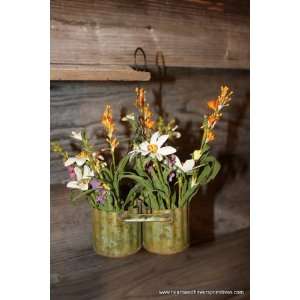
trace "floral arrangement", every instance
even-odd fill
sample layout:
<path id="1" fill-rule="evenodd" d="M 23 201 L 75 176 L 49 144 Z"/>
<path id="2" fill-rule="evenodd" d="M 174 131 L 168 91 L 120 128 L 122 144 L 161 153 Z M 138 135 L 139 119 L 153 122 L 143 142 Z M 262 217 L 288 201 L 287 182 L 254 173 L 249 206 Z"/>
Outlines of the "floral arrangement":
<path id="1" fill-rule="evenodd" d="M 52 143 L 52 150 L 62 156 L 71 180 L 66 186 L 72 190 L 71 197 L 73 201 L 85 195 L 93 208 L 102 209 L 106 211 L 123 211 L 136 206 L 139 198 L 145 207 L 153 209 L 167 209 L 183 207 L 189 203 L 198 191 L 200 187 L 213 180 L 220 170 L 220 164 L 210 152 L 210 144 L 215 138 L 214 128 L 222 115 L 222 111 L 230 102 L 232 93 L 227 86 L 222 86 L 219 97 L 208 102 L 209 115 L 205 115 L 201 126 L 202 136 L 199 140 L 199 147 L 192 152 L 191 158 L 183 162 L 176 154 L 177 150 L 174 146 L 174 141 L 181 136 L 177 129 L 178 127 L 174 119 L 168 122 L 160 115 L 155 121 L 152 112 L 145 96 L 145 90 L 141 88 L 136 88 L 136 98 L 135 105 L 138 111 L 127 115 L 121 119 L 130 125 L 131 131 L 129 150 L 118 162 L 115 157 L 115 150 L 119 144 L 115 132 L 116 127 L 113 120 L 111 107 L 107 105 L 102 117 L 102 123 L 105 129 L 108 148 L 96 151 L 90 143 L 84 130 L 78 133 L 72 131 L 72 138 L 79 142 L 82 150 L 78 155 L 72 156 L 61 147 L 59 143 Z"/>
<path id="2" fill-rule="evenodd" d="M 77 132 L 72 132 L 71 137 L 79 142 L 82 150 L 78 155 L 72 156 L 62 148 L 60 144 L 56 142 L 52 143 L 52 150 L 62 156 L 64 161 L 64 165 L 67 169 L 71 180 L 67 183 L 67 187 L 72 189 L 71 200 L 74 201 L 86 196 L 91 206 L 91 207 L 108 211 L 122 211 L 127 209 L 133 203 L 135 199 L 129 199 L 130 195 L 135 198 L 134 192 L 126 196 L 128 188 L 122 189 L 121 183 L 125 168 L 129 159 L 129 155 L 125 155 L 117 164 L 115 157 L 115 151 L 119 144 L 119 142 L 114 134 L 116 127 L 113 119 L 111 106 L 107 105 L 102 117 L 101 121 L 104 127 L 106 136 L 106 140 L 108 147 L 100 151 L 96 151 L 90 142 L 85 131 Z"/>
<path id="3" fill-rule="evenodd" d="M 198 191 L 201 186 L 206 184 L 215 178 L 220 169 L 220 163 L 209 153 L 210 147 L 209 145 L 215 138 L 214 128 L 217 122 L 221 117 L 223 108 L 228 106 L 233 94 L 227 86 L 222 86 L 220 94 L 217 99 L 208 102 L 208 106 L 211 112 L 208 116 L 204 116 L 201 128 L 203 132 L 199 148 L 194 150 L 191 158 L 182 163 L 179 157 L 174 154 L 178 151 L 172 146 L 167 145 L 168 139 L 180 138 L 180 133 L 176 131 L 178 127 L 173 119 L 168 123 L 160 116 L 155 123 L 152 119 L 152 113 L 146 100 L 144 89 L 136 89 L 137 96 L 136 103 L 139 113 L 139 115 L 130 114 L 122 120 L 130 122 L 133 134 L 133 149 L 129 154 L 133 163 L 134 172 L 130 172 L 127 177 L 133 180 L 143 187 L 141 196 L 145 205 L 150 208 L 155 209 L 168 209 L 182 207 L 188 204 Z"/>

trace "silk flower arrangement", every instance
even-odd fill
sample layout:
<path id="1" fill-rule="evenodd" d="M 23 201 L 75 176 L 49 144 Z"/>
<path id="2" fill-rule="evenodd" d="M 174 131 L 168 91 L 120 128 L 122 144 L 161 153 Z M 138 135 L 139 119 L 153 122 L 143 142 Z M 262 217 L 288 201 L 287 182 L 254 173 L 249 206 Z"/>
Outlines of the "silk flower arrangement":
<path id="1" fill-rule="evenodd" d="M 135 105 L 137 109 L 137 113 L 131 113 L 122 118 L 123 122 L 128 122 L 131 130 L 131 136 L 129 144 L 129 151 L 117 161 L 115 152 L 120 143 L 115 134 L 116 128 L 111 107 L 107 105 L 101 119 L 105 131 L 107 147 L 106 149 L 96 149 L 90 142 L 85 130 L 78 132 L 72 132 L 71 137 L 80 144 L 81 152 L 73 156 L 68 152 L 57 142 L 52 143 L 52 150 L 61 155 L 70 178 L 67 187 L 71 189 L 71 200 L 75 201 L 81 198 L 87 199 L 93 211 L 94 217 L 93 231 L 94 243 L 94 248 L 98 254 L 115 257 L 131 254 L 137 251 L 141 246 L 139 224 L 119 219 L 120 213 L 131 212 L 142 206 L 146 211 L 156 211 L 160 212 L 172 210 L 175 212 L 183 209 L 187 212 L 189 204 L 200 188 L 215 178 L 221 168 L 220 164 L 210 152 L 210 146 L 215 137 L 214 128 L 222 116 L 222 110 L 229 105 L 233 92 L 226 86 L 221 86 L 219 97 L 208 102 L 209 114 L 204 116 L 201 127 L 202 136 L 199 140 L 199 146 L 193 152 L 190 158 L 183 162 L 176 154 L 177 150 L 174 143 L 181 135 L 174 119 L 168 122 L 161 116 L 154 120 L 152 112 L 145 96 L 145 90 L 137 87 Z M 132 234 L 120 239 L 118 243 L 114 243 L 112 236 L 103 238 L 103 232 L 99 224 L 109 215 L 114 215 L 115 222 L 127 229 L 134 228 L 134 240 L 132 249 L 124 251 L 124 243 L 132 242 Z M 176 241 L 167 249 L 157 249 L 153 246 L 155 239 L 151 240 L 152 246 L 148 250 L 156 253 L 165 254 L 180 252 L 189 242 L 187 237 L 183 245 L 176 246 Z M 152 224 L 154 231 L 160 232 L 160 236 L 157 241 L 161 241 L 161 236 L 165 235 L 166 239 L 176 239 L 165 234 L 170 231 L 164 223 L 156 225 Z M 171 219 L 174 227 L 176 224 L 176 220 Z M 144 235 L 144 248 L 146 239 Z"/>

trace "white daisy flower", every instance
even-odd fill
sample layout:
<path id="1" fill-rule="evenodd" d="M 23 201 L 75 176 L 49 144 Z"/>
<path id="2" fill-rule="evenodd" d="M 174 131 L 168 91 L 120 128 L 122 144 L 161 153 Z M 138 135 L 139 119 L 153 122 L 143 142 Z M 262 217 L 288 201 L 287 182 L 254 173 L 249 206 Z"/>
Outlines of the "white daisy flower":
<path id="1" fill-rule="evenodd" d="M 175 160 L 175 166 L 176 166 L 182 171 L 186 173 L 192 171 L 195 165 L 195 161 L 192 159 L 187 160 L 182 164 L 179 158 L 176 155 Z"/>
<path id="2" fill-rule="evenodd" d="M 71 181 L 67 183 L 67 187 L 70 188 L 75 189 L 79 189 L 83 191 L 89 190 L 88 189 L 88 185 L 91 178 L 92 177 L 94 176 L 94 173 L 86 164 L 83 169 L 83 174 L 81 169 L 77 167 L 74 168 L 74 171 L 76 175 L 76 181 Z"/>
<path id="3" fill-rule="evenodd" d="M 84 150 L 74 157 L 71 157 L 67 159 L 64 163 L 65 166 L 67 167 L 71 165 L 75 164 L 79 166 L 83 166 L 85 163 L 85 162 L 89 160 L 87 153 Z"/>
<path id="4" fill-rule="evenodd" d="M 152 136 L 150 140 L 150 143 L 146 141 L 140 144 L 138 149 L 136 150 L 131 151 L 130 154 L 141 153 L 142 156 L 146 156 L 149 155 L 153 158 L 157 158 L 160 162 L 163 158 L 163 156 L 166 156 L 172 154 L 176 152 L 176 148 L 169 146 L 162 147 L 163 144 L 167 141 L 168 137 L 168 135 L 161 135 L 160 137 L 160 133 L 157 130 Z"/>

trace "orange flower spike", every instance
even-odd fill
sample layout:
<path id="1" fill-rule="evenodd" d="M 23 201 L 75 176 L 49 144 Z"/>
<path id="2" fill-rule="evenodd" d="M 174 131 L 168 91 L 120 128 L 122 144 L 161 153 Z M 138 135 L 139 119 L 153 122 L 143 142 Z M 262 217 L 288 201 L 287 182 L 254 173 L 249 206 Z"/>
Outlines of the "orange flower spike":
<path id="1" fill-rule="evenodd" d="M 209 127 L 214 127 L 214 126 L 216 123 L 220 118 L 220 114 L 214 113 L 212 114 L 207 118 L 207 122 Z"/>
<path id="2" fill-rule="evenodd" d="M 111 149 L 113 153 L 114 151 L 119 144 L 119 143 L 116 138 L 113 138 L 111 142 Z"/>
<path id="3" fill-rule="evenodd" d="M 146 104 L 143 110 L 144 126 L 149 129 L 152 129 L 154 127 L 155 123 L 152 119 L 152 115 L 153 115 L 150 109 L 150 107 L 148 103 L 147 106 Z"/>
<path id="4" fill-rule="evenodd" d="M 211 115 L 207 118 L 207 123 L 209 127 L 213 127 L 219 119 L 217 116 L 218 115 L 213 114 Z"/>
<path id="5" fill-rule="evenodd" d="M 219 100 L 217 99 L 215 100 L 211 100 L 207 103 L 208 107 L 214 111 L 217 111 L 219 106 Z"/>
<path id="6" fill-rule="evenodd" d="M 155 124 L 156 123 L 152 120 L 149 119 L 145 120 L 145 127 L 149 129 L 153 129 Z"/>
<path id="7" fill-rule="evenodd" d="M 144 108 L 145 104 L 145 90 L 142 88 L 136 88 L 136 95 L 137 93 L 136 103 L 137 109 L 138 107 L 141 111 Z"/>
<path id="8" fill-rule="evenodd" d="M 214 140 L 215 138 L 215 133 L 213 131 L 209 130 L 208 130 L 206 134 L 206 143 Z"/>
<path id="9" fill-rule="evenodd" d="M 219 97 L 218 98 L 220 104 L 224 106 L 224 105 L 228 104 L 231 100 L 231 97 L 233 93 L 234 92 L 230 91 L 229 87 L 225 86 L 221 86 L 221 92 Z"/>
<path id="10" fill-rule="evenodd" d="M 106 108 L 103 114 L 102 119 L 102 123 L 105 128 L 107 132 L 108 137 L 111 138 L 113 133 L 115 129 L 115 125 L 113 121 L 112 114 L 112 110 L 110 105 L 106 105 Z"/>

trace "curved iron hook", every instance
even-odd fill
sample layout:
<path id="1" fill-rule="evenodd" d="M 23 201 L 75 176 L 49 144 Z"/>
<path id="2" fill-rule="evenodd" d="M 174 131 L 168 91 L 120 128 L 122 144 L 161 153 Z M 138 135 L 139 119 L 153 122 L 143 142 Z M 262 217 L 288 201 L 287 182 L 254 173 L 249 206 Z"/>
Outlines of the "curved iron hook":
<path id="1" fill-rule="evenodd" d="M 134 67 L 137 71 L 138 70 L 137 65 L 137 56 L 138 52 L 141 52 L 142 56 L 143 54 L 144 62 L 144 66 L 142 70 L 140 71 L 147 71 L 147 60 L 146 55 L 144 51 L 141 47 L 140 47 L 136 48 L 136 49 L 134 53 Z"/>

